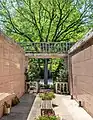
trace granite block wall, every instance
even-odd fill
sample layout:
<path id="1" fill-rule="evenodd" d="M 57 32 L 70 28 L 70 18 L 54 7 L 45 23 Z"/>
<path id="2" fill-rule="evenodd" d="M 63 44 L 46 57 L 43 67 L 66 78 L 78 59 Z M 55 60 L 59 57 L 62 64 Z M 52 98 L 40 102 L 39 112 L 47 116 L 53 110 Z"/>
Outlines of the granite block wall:
<path id="1" fill-rule="evenodd" d="M 81 101 L 83 105 L 83 106 L 86 110 L 88 112 L 93 116 L 93 45 L 92 45 L 87 48 L 83 50 L 72 56 L 72 68 L 73 84 L 73 94 L 74 98 L 78 101 Z"/>
<path id="2" fill-rule="evenodd" d="M 25 90 L 25 78 L 24 74 L 25 68 L 25 56 L 24 52 L 19 45 L 18 45 L 10 40 L 4 36 L 5 35 L 0 34 L 0 93 L 15 93 L 18 97 L 22 96 Z"/>

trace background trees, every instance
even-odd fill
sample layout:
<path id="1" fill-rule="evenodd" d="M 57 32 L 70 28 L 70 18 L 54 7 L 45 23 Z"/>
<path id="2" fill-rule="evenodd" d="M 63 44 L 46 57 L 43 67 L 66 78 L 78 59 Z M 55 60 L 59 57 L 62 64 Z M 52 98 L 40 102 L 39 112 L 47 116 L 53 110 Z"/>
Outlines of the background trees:
<path id="1" fill-rule="evenodd" d="M 38 41 L 42 42 L 47 41 L 45 42 L 53 41 L 57 42 L 66 41 L 75 41 L 81 38 L 88 30 L 90 28 L 93 26 L 93 13 L 92 15 L 93 9 L 93 4 L 92 0 L 0 0 L 0 24 L 1 28 L 6 34 L 14 39 L 19 42 L 19 41 L 24 42 L 29 42 L 27 41 L 34 42 Z"/>
<path id="2" fill-rule="evenodd" d="M 82 37 L 82 36 L 86 31 L 88 27 L 92 21 L 92 9 L 91 5 L 93 4 L 91 0 L 79 0 L 81 1 L 75 0 L 1 0 L 0 5 L 0 19 L 2 26 L 3 29 L 6 33 L 14 38 L 17 38 L 17 40 L 22 40 L 22 39 L 27 41 L 28 40 L 32 42 L 33 41 L 61 41 L 65 40 L 67 41 L 72 40 L 72 41 Z"/>

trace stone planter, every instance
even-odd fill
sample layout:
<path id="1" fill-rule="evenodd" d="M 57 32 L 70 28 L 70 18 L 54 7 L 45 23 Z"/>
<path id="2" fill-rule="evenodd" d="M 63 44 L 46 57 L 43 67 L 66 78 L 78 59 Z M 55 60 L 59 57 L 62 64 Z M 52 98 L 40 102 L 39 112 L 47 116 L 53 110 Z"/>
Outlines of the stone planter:
<path id="1" fill-rule="evenodd" d="M 53 110 L 52 104 L 52 100 L 42 100 L 41 103 L 41 116 L 48 115 L 50 114 L 55 115 L 54 111 Z"/>

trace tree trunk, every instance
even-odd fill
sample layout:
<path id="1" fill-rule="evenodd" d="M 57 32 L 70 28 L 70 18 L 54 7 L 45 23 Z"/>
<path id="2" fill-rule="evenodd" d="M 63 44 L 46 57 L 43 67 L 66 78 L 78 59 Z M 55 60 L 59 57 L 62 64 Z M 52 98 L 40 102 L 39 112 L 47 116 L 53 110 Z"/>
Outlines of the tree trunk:
<path id="1" fill-rule="evenodd" d="M 44 64 L 44 85 L 47 85 L 48 83 L 48 59 L 45 59 Z"/>

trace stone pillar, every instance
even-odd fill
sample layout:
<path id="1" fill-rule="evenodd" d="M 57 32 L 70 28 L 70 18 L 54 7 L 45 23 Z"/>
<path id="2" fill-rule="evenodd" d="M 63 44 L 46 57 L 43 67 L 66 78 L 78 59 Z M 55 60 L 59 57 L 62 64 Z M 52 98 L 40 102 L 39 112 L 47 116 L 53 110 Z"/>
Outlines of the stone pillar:
<path id="1" fill-rule="evenodd" d="M 57 82 L 55 86 L 56 88 L 56 94 L 57 92 Z"/>
<path id="2" fill-rule="evenodd" d="M 28 57 L 25 57 L 25 67 L 27 70 L 28 66 Z"/>
<path id="3" fill-rule="evenodd" d="M 38 85 L 36 81 L 35 83 L 36 90 L 36 94 L 38 90 Z"/>
<path id="4" fill-rule="evenodd" d="M 61 91 L 61 81 L 60 83 L 60 93 Z"/>
<path id="5" fill-rule="evenodd" d="M 28 79 L 28 57 L 25 57 L 25 92 L 28 92 L 30 88 L 30 83 Z"/>
<path id="6" fill-rule="evenodd" d="M 73 98 L 73 82 L 72 69 L 72 56 L 70 55 L 68 55 L 68 71 L 69 75 L 68 84 L 68 88 L 70 92 L 71 98 Z"/>
<path id="7" fill-rule="evenodd" d="M 66 87 L 67 89 L 67 93 L 69 93 L 68 85 L 68 83 Z"/>
<path id="8" fill-rule="evenodd" d="M 36 85 L 36 92 L 39 93 L 39 82 L 37 80 Z"/>
<path id="9" fill-rule="evenodd" d="M 64 62 L 66 66 L 67 69 L 68 67 L 68 56 L 67 56 L 65 57 L 64 58 Z"/>
<path id="10" fill-rule="evenodd" d="M 44 84 L 47 85 L 48 83 L 48 59 L 45 59 L 44 68 Z"/>

